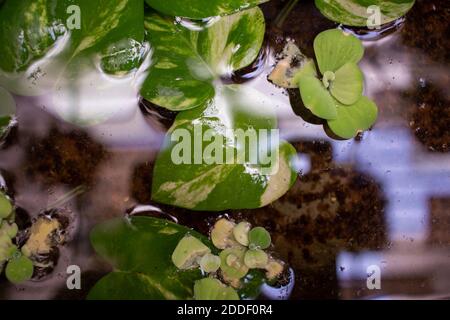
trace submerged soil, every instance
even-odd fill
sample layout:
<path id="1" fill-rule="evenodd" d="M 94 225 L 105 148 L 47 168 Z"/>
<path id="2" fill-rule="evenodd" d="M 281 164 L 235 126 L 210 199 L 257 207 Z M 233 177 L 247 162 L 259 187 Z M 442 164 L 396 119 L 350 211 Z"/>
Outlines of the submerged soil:
<path id="1" fill-rule="evenodd" d="M 230 80 L 252 86 L 270 95 L 278 114 L 282 137 L 292 142 L 300 155 L 299 176 L 293 188 L 279 200 L 262 209 L 201 213 L 157 204 L 151 201 L 151 184 L 153 163 L 165 133 L 175 116 L 142 100 L 136 116 L 132 119 L 84 129 L 66 123 L 53 116 L 36 99 L 16 97 L 19 123 L 0 151 L 0 170 L 23 215 L 34 219 L 69 191 L 77 190 L 59 209 L 69 222 L 64 245 L 60 247 L 54 271 L 21 286 L 14 286 L 0 278 L 0 299 L 83 299 L 93 284 L 111 268 L 95 255 L 89 243 L 89 232 L 95 224 L 110 218 L 122 216 L 136 206 L 152 204 L 155 208 L 145 210 L 146 214 L 173 219 L 205 233 L 218 216 L 225 214 L 235 219 L 244 219 L 267 228 L 273 236 L 275 254 L 290 264 L 295 274 L 295 285 L 291 298 L 347 298 L 402 295 L 450 296 L 449 252 L 450 208 L 450 56 L 449 36 L 450 6 L 447 1 L 419 0 L 403 22 L 386 34 L 364 42 L 366 53 L 361 65 L 366 77 L 366 95 L 375 100 L 379 108 L 379 119 L 371 130 L 350 141 L 341 141 L 326 133 L 320 120 L 315 118 L 302 106 L 297 90 L 283 90 L 272 85 L 266 79 L 276 61 L 274 57 L 283 49 L 287 39 L 293 40 L 306 55 L 313 57 L 312 44 L 317 33 L 337 26 L 322 16 L 310 1 L 300 1 L 280 26 L 273 22 L 287 2 L 274 0 L 262 6 L 267 20 L 266 49 L 254 66 L 238 73 Z M 83 270 L 82 290 L 67 291 L 65 269 L 75 263 Z M 367 267 L 376 264 L 382 269 L 382 290 L 369 291 L 366 285 Z M 148 128 L 134 136 L 130 132 L 137 129 L 136 118 Z"/>

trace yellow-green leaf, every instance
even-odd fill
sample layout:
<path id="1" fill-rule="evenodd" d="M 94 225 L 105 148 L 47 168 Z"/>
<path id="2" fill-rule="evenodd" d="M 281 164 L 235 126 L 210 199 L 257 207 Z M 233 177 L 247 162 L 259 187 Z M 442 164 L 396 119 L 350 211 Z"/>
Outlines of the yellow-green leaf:
<path id="1" fill-rule="evenodd" d="M 335 29 L 327 30 L 319 34 L 314 41 L 314 49 L 320 72 L 323 74 L 328 71 L 335 72 L 345 64 L 351 62 L 357 64 L 362 58 L 364 54 L 364 48 L 360 40 L 354 36 L 341 30 Z"/>
<path id="2" fill-rule="evenodd" d="M 358 102 L 350 106 L 338 105 L 337 112 L 337 118 L 333 120 L 328 121 L 328 124 L 331 130 L 338 136 L 345 139 L 350 139 L 356 136 L 360 132 L 367 130 L 376 122 L 378 111 L 376 104 L 369 99 L 363 96 Z"/>
<path id="3" fill-rule="evenodd" d="M 341 103 L 345 105 L 351 105 L 355 103 L 362 97 L 363 91 L 363 82 L 364 78 L 363 74 L 358 66 L 354 63 L 347 63 L 335 72 L 335 80 L 331 82 L 329 89 L 333 97 Z"/>
<path id="4" fill-rule="evenodd" d="M 305 76 L 300 78 L 299 82 L 299 86 L 302 100 L 306 108 L 307 108 L 315 115 L 323 119 L 335 119 L 337 116 L 336 103 L 328 91 L 323 85 L 321 81 L 315 77 L 311 76 Z"/>

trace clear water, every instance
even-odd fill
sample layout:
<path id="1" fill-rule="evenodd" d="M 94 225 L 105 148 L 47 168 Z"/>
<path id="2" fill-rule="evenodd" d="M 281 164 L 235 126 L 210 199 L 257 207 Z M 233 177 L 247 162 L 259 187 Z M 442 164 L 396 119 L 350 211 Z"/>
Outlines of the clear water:
<path id="1" fill-rule="evenodd" d="M 341 141 L 327 135 L 319 121 L 301 109 L 297 90 L 278 89 L 266 80 L 276 61 L 275 56 L 284 46 L 286 39 L 293 39 L 306 54 L 312 56 L 312 41 L 320 31 L 337 26 L 321 16 L 310 1 L 304 1 L 293 9 L 280 28 L 271 25 L 287 1 L 272 1 L 263 6 L 268 25 L 265 48 L 253 66 L 230 76 L 225 82 L 244 83 L 265 93 L 278 115 L 282 137 L 294 143 L 300 153 L 298 168 L 301 173 L 295 186 L 286 196 L 266 208 L 222 213 L 238 219 L 244 218 L 268 228 L 274 236 L 274 252 L 290 264 L 295 276 L 295 285 L 275 294 L 269 290 L 268 295 L 298 298 L 356 298 L 405 296 L 450 297 L 450 142 L 449 47 L 447 34 L 449 9 L 443 1 L 418 1 L 406 19 L 385 33 L 368 36 L 360 30 L 351 30 L 362 36 L 367 51 L 361 65 L 366 77 L 366 95 L 375 100 L 380 110 L 379 120 L 372 130 L 353 140 Z M 46 94 L 33 97 L 15 96 L 19 124 L 0 153 L 1 180 L 5 180 L 20 207 L 33 218 L 69 193 L 74 192 L 63 205 L 63 213 L 70 218 L 67 242 L 60 249 L 60 256 L 55 271 L 38 281 L 15 287 L 0 278 L 0 298 L 41 299 L 61 298 L 82 299 L 91 286 L 111 268 L 94 254 L 88 240 L 89 230 L 98 222 L 126 214 L 144 213 L 175 220 L 205 233 L 218 214 L 192 212 L 150 202 L 152 164 L 174 115 L 138 98 L 137 90 L 124 89 L 124 82 L 133 82 L 136 89 L 142 75 L 119 80 L 96 71 L 86 74 L 77 87 L 80 95 L 77 119 L 97 119 L 84 129 L 63 120 L 72 115 L 73 107 L 66 98 L 69 93 L 58 92 L 55 100 Z M 78 264 L 83 272 L 83 290 L 69 292 L 66 288 L 66 266 Z M 367 267 L 379 265 L 382 275 L 382 290 L 367 290 Z M 182 24 L 192 28 L 201 28 L 206 21 L 199 25 L 179 20 Z M 94 84 L 102 84 L 100 90 Z"/>

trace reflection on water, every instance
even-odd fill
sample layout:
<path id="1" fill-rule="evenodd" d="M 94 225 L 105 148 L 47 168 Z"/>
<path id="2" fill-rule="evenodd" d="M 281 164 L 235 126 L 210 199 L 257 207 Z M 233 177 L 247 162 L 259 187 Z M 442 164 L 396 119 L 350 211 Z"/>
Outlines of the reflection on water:
<path id="1" fill-rule="evenodd" d="M 403 26 L 403 25 L 406 20 L 404 16 L 394 21 L 381 26 L 380 28 L 371 30 L 365 28 L 361 29 L 344 26 L 341 26 L 341 29 L 347 32 L 352 33 L 362 40 L 378 40 L 384 37 L 389 34 L 394 32 Z"/>
<path id="2" fill-rule="evenodd" d="M 448 47 L 444 45 L 444 28 L 450 17 L 440 1 L 418 1 L 403 25 L 392 33 L 377 41 L 365 41 L 366 54 L 361 66 L 366 76 L 366 95 L 377 102 L 380 110 L 379 120 L 372 130 L 351 141 L 334 140 L 325 133 L 322 125 L 301 112 L 298 105 L 297 89 L 287 92 L 272 85 L 266 79 L 276 61 L 274 57 L 284 46 L 287 37 L 294 40 L 306 55 L 312 56 L 312 41 L 319 32 L 336 25 L 321 16 L 309 0 L 296 7 L 286 19 L 282 29 L 268 28 L 267 50 L 249 70 L 235 76 L 233 81 L 243 82 L 265 93 L 278 114 L 282 137 L 294 143 L 301 156 L 298 165 L 302 173 L 294 187 L 286 196 L 266 208 L 225 213 L 235 218 L 243 218 L 268 228 L 274 236 L 276 254 L 291 264 L 296 276 L 292 298 L 349 298 L 397 294 L 444 295 L 450 292 L 449 224 L 450 172 L 449 134 L 450 123 Z M 92 106 L 93 102 L 118 102 L 125 107 L 92 127 L 81 129 L 60 120 L 58 112 L 45 112 L 62 104 L 50 104 L 46 95 L 35 98 L 16 97 L 19 125 L 16 134 L 10 135 L 7 146 L 0 151 L 0 167 L 9 187 L 13 192 L 18 205 L 35 217 L 41 210 L 75 188 L 86 185 L 86 191 L 62 205 L 75 219 L 70 230 L 72 240 L 63 247 L 54 273 L 42 281 L 15 287 L 1 280 L 0 298 L 83 298 L 90 286 L 111 268 L 93 254 L 88 239 L 89 230 L 97 223 L 112 217 L 149 212 L 174 219 L 206 233 L 218 214 L 193 212 L 152 203 L 150 195 L 153 162 L 164 135 L 174 115 L 137 98 L 136 92 L 122 95 L 112 84 L 120 80 L 108 78 L 109 91 L 98 92 L 89 84 L 98 80 L 95 76 L 78 89 L 87 94 L 83 100 Z M 83 270 L 83 291 L 68 293 L 65 289 L 65 267 L 72 264 L 78 264 Z M 366 286 L 367 268 L 371 265 L 379 265 L 382 273 L 382 291 L 369 291 Z M 285 2 L 280 0 L 263 5 L 269 26 Z M 106 100 L 91 99 L 92 94 Z"/>

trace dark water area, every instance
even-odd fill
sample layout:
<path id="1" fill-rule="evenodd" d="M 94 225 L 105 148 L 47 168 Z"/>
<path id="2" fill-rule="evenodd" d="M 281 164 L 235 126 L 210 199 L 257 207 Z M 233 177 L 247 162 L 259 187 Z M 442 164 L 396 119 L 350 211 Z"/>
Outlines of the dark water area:
<path id="1" fill-rule="evenodd" d="M 35 218 L 58 203 L 59 212 L 68 219 L 65 242 L 60 248 L 54 272 L 23 285 L 15 286 L 0 278 L 0 299 L 83 299 L 93 284 L 110 271 L 110 267 L 94 253 L 89 242 L 89 232 L 98 222 L 128 214 L 145 214 L 174 220 L 206 234 L 218 216 L 225 214 L 237 220 L 244 219 L 267 228 L 273 236 L 274 253 L 289 264 L 296 277 L 291 299 L 323 298 L 332 299 L 413 297 L 450 297 L 450 39 L 449 35 L 450 5 L 448 1 L 418 0 L 408 15 L 377 36 L 369 36 L 362 30 L 353 30 L 364 42 L 366 53 L 360 65 L 365 75 L 365 95 L 377 102 L 380 116 L 373 128 L 352 140 L 342 141 L 328 134 L 320 120 L 315 118 L 302 106 L 298 90 L 287 90 L 276 87 L 266 80 L 287 40 L 295 41 L 304 54 L 313 57 L 312 43 L 318 32 L 338 26 L 322 16 L 311 1 L 299 1 L 280 26 L 277 17 L 288 1 L 272 1 L 262 6 L 267 21 L 266 46 L 254 65 L 231 76 L 226 81 L 252 86 L 268 95 L 278 116 L 282 138 L 291 142 L 299 152 L 298 178 L 294 186 L 285 196 L 265 208 L 222 212 L 196 212 L 158 204 L 150 200 L 153 164 L 164 137 L 176 115 L 143 101 L 122 115 L 84 129 L 64 121 L 48 110 L 45 100 L 16 96 L 18 126 L 14 128 L 0 152 L 0 172 L 9 192 L 28 219 Z M 78 264 L 83 272 L 82 291 L 68 291 L 66 287 L 66 267 Z M 368 266 L 380 266 L 383 284 L 380 290 L 368 290 L 366 284 Z"/>

